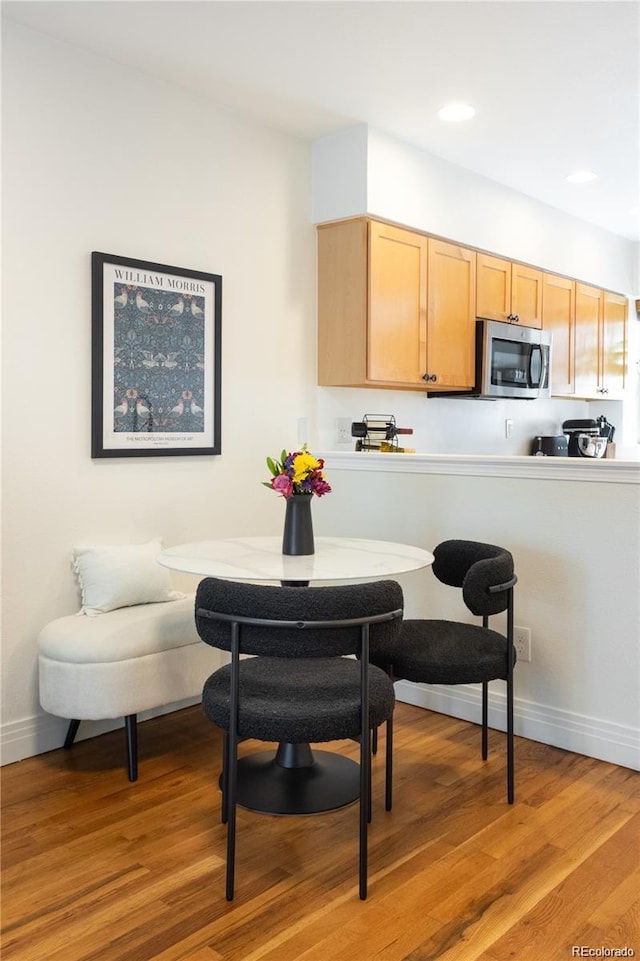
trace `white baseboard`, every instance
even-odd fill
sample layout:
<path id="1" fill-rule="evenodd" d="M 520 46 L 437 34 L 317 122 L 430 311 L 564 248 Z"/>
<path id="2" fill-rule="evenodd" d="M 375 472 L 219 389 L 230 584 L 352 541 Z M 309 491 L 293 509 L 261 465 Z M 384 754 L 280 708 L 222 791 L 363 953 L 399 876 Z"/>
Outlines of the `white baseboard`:
<path id="1" fill-rule="evenodd" d="M 640 771 L 640 731 L 630 728 L 517 699 L 514 703 L 514 727 L 516 735 Z M 0 732 L 0 763 L 4 765 L 62 747 L 69 721 L 43 713 L 23 720 L 2 725 Z M 415 684 L 400 680 L 396 685 L 397 698 L 401 701 L 479 724 L 481 708 L 480 688 L 472 685 L 451 686 Z M 489 702 L 489 724 L 493 729 L 505 730 L 505 695 L 498 690 L 492 691 L 490 685 Z M 123 726 L 122 719 L 99 721 L 82 721 L 76 740 L 83 740 Z M 140 721 L 198 703 L 198 697 L 139 714 Z"/>
<path id="2" fill-rule="evenodd" d="M 635 729 L 529 702 L 514 698 L 514 730 L 516 735 L 573 752 L 640 771 L 640 731 Z M 479 724 L 481 713 L 481 687 L 474 685 L 453 686 L 416 684 L 401 680 L 395 685 L 398 700 Z M 497 690 L 493 691 L 489 685 L 489 726 L 499 730 L 506 730 L 505 694 Z"/>
<path id="3" fill-rule="evenodd" d="M 70 721 L 44 713 L 32 717 L 2 725 L 0 732 L 0 764 L 4 765 L 63 747 Z M 82 720 L 75 740 L 81 741 L 124 726 L 124 718 L 96 721 Z M 140 713 L 137 718 L 140 722 L 150 718 L 175 711 L 199 702 L 200 698 L 196 697 Z"/>

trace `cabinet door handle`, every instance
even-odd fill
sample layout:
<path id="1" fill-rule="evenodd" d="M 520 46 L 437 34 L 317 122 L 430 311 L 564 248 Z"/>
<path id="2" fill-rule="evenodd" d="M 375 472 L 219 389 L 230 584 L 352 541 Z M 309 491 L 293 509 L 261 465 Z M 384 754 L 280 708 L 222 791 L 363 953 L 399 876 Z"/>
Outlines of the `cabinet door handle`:
<path id="1" fill-rule="evenodd" d="M 518 323 L 519 321 L 519 315 L 510 314 L 507 316 L 507 320 L 511 323 Z"/>
<path id="2" fill-rule="evenodd" d="M 427 382 L 436 382 L 437 378 L 436 374 L 431 374 L 425 373 L 422 379 L 426 381 Z"/>

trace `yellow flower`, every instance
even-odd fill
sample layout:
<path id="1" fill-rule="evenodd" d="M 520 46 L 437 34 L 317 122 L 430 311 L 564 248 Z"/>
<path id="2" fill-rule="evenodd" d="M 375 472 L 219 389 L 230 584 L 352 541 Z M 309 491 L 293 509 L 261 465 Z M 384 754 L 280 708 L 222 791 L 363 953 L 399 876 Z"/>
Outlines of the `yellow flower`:
<path id="1" fill-rule="evenodd" d="M 321 466 L 319 462 L 314 456 L 305 450 L 296 456 L 293 461 L 293 483 L 301 483 L 315 470 Z"/>

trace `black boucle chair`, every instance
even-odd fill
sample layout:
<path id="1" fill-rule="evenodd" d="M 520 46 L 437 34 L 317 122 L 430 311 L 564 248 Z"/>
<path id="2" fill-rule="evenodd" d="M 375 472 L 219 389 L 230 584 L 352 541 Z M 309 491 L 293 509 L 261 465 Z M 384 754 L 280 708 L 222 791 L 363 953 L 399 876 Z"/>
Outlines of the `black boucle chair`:
<path id="1" fill-rule="evenodd" d="M 494 545 L 463 540 L 448 540 L 435 547 L 433 572 L 443 584 L 462 588 L 463 600 L 471 613 L 482 617 L 482 625 L 445 620 L 404 620 L 398 636 L 387 643 L 385 639 L 372 641 L 370 652 L 371 662 L 386 669 L 393 680 L 403 679 L 419 683 L 453 685 L 480 682 L 482 686 L 482 756 L 486 761 L 488 745 L 488 682 L 498 678 L 506 681 L 507 734 L 507 791 L 509 804 L 514 802 L 513 673 L 516 657 L 513 641 L 513 588 L 516 582 L 513 558 L 508 550 Z M 507 611 L 506 636 L 489 628 L 489 616 Z"/>
<path id="2" fill-rule="evenodd" d="M 199 585 L 196 597 L 196 625 L 201 638 L 208 644 L 231 653 L 231 663 L 215 671 L 203 685 L 204 715 L 223 730 L 222 818 L 227 824 L 227 900 L 233 900 L 238 766 L 237 743 L 246 738 L 281 742 L 281 747 L 307 746 L 310 766 L 314 763 L 307 744 L 352 738 L 360 743 L 359 791 L 360 816 L 359 896 L 364 899 L 367 893 L 367 830 L 370 817 L 370 731 L 387 722 L 387 808 L 390 808 L 391 722 L 395 701 L 392 681 L 385 671 L 369 664 L 369 635 L 385 647 L 392 644 L 401 624 L 403 597 L 399 584 L 389 581 L 345 586 L 312 588 L 253 585 L 206 578 Z"/>

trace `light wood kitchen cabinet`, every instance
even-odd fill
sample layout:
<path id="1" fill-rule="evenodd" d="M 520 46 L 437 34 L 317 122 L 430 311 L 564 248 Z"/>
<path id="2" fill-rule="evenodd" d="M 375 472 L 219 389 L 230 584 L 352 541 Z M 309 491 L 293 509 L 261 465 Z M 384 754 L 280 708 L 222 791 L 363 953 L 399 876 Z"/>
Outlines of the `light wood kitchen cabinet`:
<path id="1" fill-rule="evenodd" d="M 369 222 L 368 294 L 367 369 L 367 380 L 383 383 L 423 386 L 427 359 L 427 238 L 414 232 L 375 222 Z"/>
<path id="2" fill-rule="evenodd" d="M 476 317 L 508 323 L 518 323 L 522 325 L 538 328 L 542 328 L 542 303 L 543 275 L 542 271 L 527 265 L 516 263 L 487 254 L 477 253 Z"/>
<path id="3" fill-rule="evenodd" d="M 426 368 L 426 326 L 427 238 L 414 232 L 365 219 L 356 219 L 318 227 L 318 384 L 327 386 L 425 387 L 422 377 Z"/>
<path id="4" fill-rule="evenodd" d="M 543 275 L 542 271 L 526 265 L 513 263 L 512 268 L 512 314 L 518 317 L 518 321 L 521 325 L 538 328 L 542 328 L 542 289 Z"/>
<path id="5" fill-rule="evenodd" d="M 476 317 L 503 322 L 508 322 L 508 317 L 511 312 L 511 262 L 487 254 L 477 253 L 477 262 Z"/>
<path id="6" fill-rule="evenodd" d="M 626 387 L 628 299 L 616 293 L 603 291 L 603 319 L 601 349 L 601 379 L 604 396 L 609 399 L 622 398 Z"/>
<path id="7" fill-rule="evenodd" d="M 473 389 L 475 382 L 475 317 L 476 251 L 429 237 L 428 253 L 427 369 L 429 389 Z"/>
<path id="8" fill-rule="evenodd" d="M 575 392 L 580 397 L 594 397 L 598 388 L 599 348 L 599 332 L 602 319 L 602 290 L 579 283 L 576 286 L 575 349 L 575 363 L 576 369 Z"/>
<path id="9" fill-rule="evenodd" d="M 545 272 L 543 280 L 543 299 L 542 314 L 544 330 L 552 333 L 551 395 L 572 396 L 575 390 L 575 302 L 576 284 L 574 280 Z"/>
<path id="10" fill-rule="evenodd" d="M 453 244 L 444 244 L 419 233 L 363 218 L 319 226 L 318 231 L 318 384 L 326 386 L 361 386 L 432 390 L 473 387 L 475 253 Z M 458 315 L 463 304 L 464 319 Z M 427 279 L 430 292 L 427 300 Z"/>
<path id="11" fill-rule="evenodd" d="M 575 327 L 575 396 L 590 399 L 622 399 L 624 392 L 626 368 L 626 330 L 628 299 L 620 295 L 577 282 L 576 287 Z"/>

